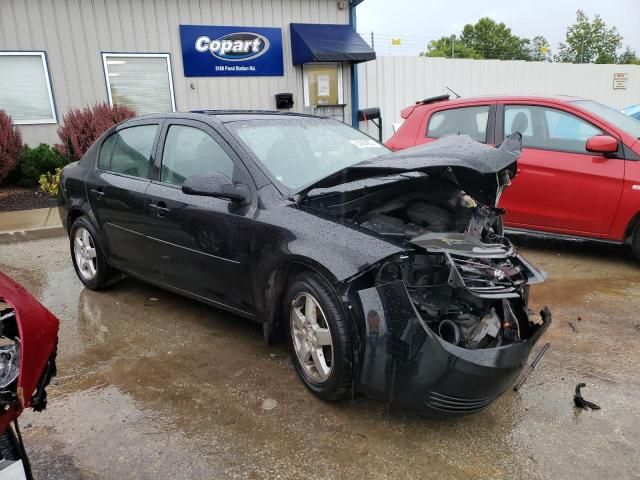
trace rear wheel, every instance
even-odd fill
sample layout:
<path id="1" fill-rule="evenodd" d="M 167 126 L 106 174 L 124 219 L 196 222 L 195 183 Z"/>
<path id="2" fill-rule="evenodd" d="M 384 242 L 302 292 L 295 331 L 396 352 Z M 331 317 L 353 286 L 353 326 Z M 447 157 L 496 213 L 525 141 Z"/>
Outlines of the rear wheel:
<path id="1" fill-rule="evenodd" d="M 84 285 L 88 288 L 96 290 L 113 283 L 114 277 L 113 269 L 107 264 L 103 249 L 99 242 L 92 226 L 84 215 L 74 221 L 71 227 L 69 236 L 72 260 L 78 277 Z"/>
<path id="2" fill-rule="evenodd" d="M 631 239 L 631 245 L 632 251 L 636 259 L 640 261 L 640 221 L 638 221 L 633 231 Z"/>
<path id="3" fill-rule="evenodd" d="M 328 401 L 338 400 L 346 396 L 351 390 L 353 369 L 351 342 L 341 302 L 326 281 L 316 273 L 302 273 L 296 277 L 289 287 L 286 297 L 285 312 L 289 312 L 288 333 L 288 341 L 291 349 L 292 359 L 298 374 L 308 389 L 321 399 Z"/>

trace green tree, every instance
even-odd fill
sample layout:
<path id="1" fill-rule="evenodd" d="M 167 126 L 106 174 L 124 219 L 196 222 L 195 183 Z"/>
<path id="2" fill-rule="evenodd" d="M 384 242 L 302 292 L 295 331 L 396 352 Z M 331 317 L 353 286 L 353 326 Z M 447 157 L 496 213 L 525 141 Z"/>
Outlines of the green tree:
<path id="1" fill-rule="evenodd" d="M 640 64 L 640 59 L 636 56 L 636 52 L 628 46 L 626 46 L 625 50 L 619 55 L 617 59 L 617 63 L 622 64 Z"/>
<path id="2" fill-rule="evenodd" d="M 565 42 L 558 45 L 558 53 L 555 58 L 558 62 L 577 63 L 616 63 L 616 52 L 621 47 L 623 38 L 618 32 L 616 27 L 608 27 L 599 15 L 595 15 L 592 21 L 581 9 L 576 12 L 576 22 L 567 28 Z"/>
<path id="3" fill-rule="evenodd" d="M 483 58 L 490 59 L 517 60 L 530 60 L 529 51 L 530 41 L 519 37 L 513 34 L 510 29 L 503 22 L 498 23 L 487 17 L 483 17 L 475 25 L 469 24 L 464 26 L 460 39 L 465 46 L 482 55 Z"/>
<path id="4" fill-rule="evenodd" d="M 442 37 L 439 39 L 430 41 L 425 52 L 421 52 L 420 56 L 432 57 L 459 58 L 467 58 L 480 59 L 484 57 L 465 45 L 454 35 L 448 37 Z M 453 46 L 453 56 L 452 53 L 452 44 Z"/>
<path id="5" fill-rule="evenodd" d="M 528 43 L 526 47 L 529 58 L 532 61 L 552 61 L 552 55 L 550 46 L 548 42 L 545 37 L 541 36 L 536 36 Z"/>

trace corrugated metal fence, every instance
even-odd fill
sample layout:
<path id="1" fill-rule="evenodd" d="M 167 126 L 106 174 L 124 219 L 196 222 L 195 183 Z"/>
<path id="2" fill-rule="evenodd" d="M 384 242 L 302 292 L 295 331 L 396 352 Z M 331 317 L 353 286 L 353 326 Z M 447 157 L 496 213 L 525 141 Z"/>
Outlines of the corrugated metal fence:
<path id="1" fill-rule="evenodd" d="M 453 59 L 416 57 L 380 57 L 375 61 L 360 64 L 358 69 L 359 97 L 359 108 L 381 107 L 384 124 L 383 140 L 389 139 L 393 132 L 393 123 L 401 121 L 400 110 L 420 99 L 446 93 L 448 87 L 465 97 L 481 95 L 510 94 L 554 95 L 572 95 L 594 99 L 618 108 L 640 102 L 640 65 L 618 65 L 570 64 L 516 61 Z M 628 73 L 627 89 L 613 89 L 614 73 Z M 370 124 L 361 123 L 361 128 L 377 138 L 377 130 Z"/>

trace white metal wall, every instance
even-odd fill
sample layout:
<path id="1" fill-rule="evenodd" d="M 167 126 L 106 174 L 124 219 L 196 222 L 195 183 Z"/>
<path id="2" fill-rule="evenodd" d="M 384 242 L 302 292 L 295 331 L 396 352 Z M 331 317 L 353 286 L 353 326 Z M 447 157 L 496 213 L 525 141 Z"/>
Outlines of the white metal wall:
<path id="1" fill-rule="evenodd" d="M 301 110 L 303 105 L 301 68 L 292 66 L 288 23 L 348 23 L 348 9 L 339 9 L 336 0 L 0 0 L 0 50 L 46 50 L 59 122 L 70 107 L 81 107 L 108 99 L 100 52 L 153 53 L 171 53 L 171 58 L 177 110 L 182 111 L 204 108 L 244 108 L 275 109 L 274 93 L 294 92 L 295 110 Z M 281 77 L 184 78 L 179 31 L 179 24 L 226 25 L 280 27 L 283 33 L 285 75 Z M 57 125 L 21 125 L 25 143 L 55 143 Z M 351 105 L 349 68 L 344 66 L 343 73 L 345 103 Z M 345 118 L 350 120 L 350 110 L 346 109 Z"/>
<path id="2" fill-rule="evenodd" d="M 633 104 L 640 103 L 640 65 L 582 65 L 536 62 L 431 58 L 406 57 L 380 57 L 375 61 L 360 64 L 358 68 L 359 108 L 380 107 L 384 123 L 383 140 L 388 139 L 393 134 L 392 123 L 401 121 L 400 110 L 420 99 L 446 93 L 448 87 L 465 97 L 481 95 L 509 94 L 556 95 L 571 95 L 594 99 L 618 108 Z M 627 90 L 613 90 L 613 73 L 629 73 Z M 361 123 L 361 128 L 373 136 L 377 136 L 377 129 L 370 124 Z"/>

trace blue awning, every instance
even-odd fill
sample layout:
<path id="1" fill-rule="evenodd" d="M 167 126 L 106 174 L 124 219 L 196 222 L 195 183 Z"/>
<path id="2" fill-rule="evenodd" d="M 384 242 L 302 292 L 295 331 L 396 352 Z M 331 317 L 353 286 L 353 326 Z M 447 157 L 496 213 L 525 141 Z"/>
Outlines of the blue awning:
<path id="1" fill-rule="evenodd" d="M 376 53 L 348 24 L 313 24 L 291 23 L 290 27 L 293 65 L 297 65 L 312 62 L 345 62 L 358 63 L 376 59 Z"/>

